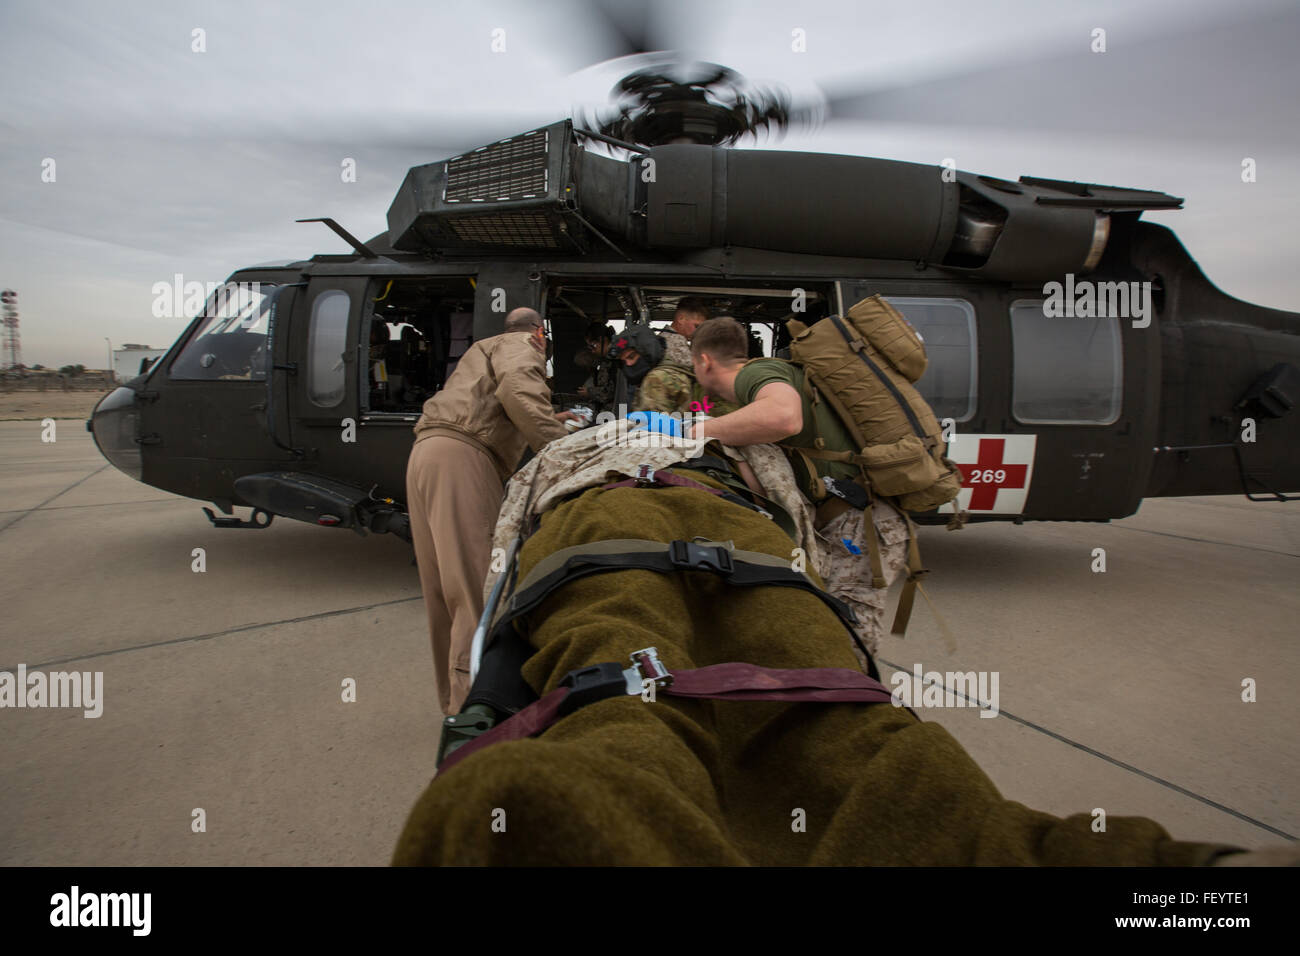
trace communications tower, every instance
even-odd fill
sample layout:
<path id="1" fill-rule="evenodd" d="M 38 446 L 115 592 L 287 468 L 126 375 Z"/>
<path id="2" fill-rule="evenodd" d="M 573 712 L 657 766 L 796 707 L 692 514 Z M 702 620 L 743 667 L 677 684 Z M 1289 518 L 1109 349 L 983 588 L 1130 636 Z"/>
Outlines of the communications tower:
<path id="1" fill-rule="evenodd" d="M 19 330 L 19 318 L 16 304 L 17 294 L 15 290 L 5 289 L 0 294 L 0 305 L 3 311 L 3 341 L 0 347 L 6 356 L 6 368 L 13 370 L 22 369 Z"/>

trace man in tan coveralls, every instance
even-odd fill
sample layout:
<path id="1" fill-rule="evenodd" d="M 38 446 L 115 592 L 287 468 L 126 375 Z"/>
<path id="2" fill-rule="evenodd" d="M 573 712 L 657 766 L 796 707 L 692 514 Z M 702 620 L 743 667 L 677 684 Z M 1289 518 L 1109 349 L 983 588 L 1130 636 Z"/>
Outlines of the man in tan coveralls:
<path id="1" fill-rule="evenodd" d="M 491 561 L 491 539 L 505 485 L 527 447 L 537 451 L 566 432 L 562 422 L 573 415 L 553 413 L 545 377 L 545 330 L 541 316 L 534 309 L 518 308 L 507 314 L 503 333 L 475 343 L 464 355 L 442 389 L 425 402 L 408 464 L 406 483 L 410 524 L 429 625 L 440 705 L 448 715 L 458 713 L 469 690 L 469 657 L 473 633 L 483 609 L 482 585 Z"/>

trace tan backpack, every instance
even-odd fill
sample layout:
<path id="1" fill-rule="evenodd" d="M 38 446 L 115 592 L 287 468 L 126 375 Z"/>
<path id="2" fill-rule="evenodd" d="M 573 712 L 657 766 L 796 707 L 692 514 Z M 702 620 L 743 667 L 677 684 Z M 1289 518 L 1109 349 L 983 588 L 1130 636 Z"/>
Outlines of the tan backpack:
<path id="1" fill-rule="evenodd" d="M 930 407 L 913 385 L 928 367 L 923 342 L 902 316 L 877 294 L 854 305 L 844 319 L 832 315 L 808 327 L 794 320 L 786 324 L 792 336 L 790 361 L 802 367 L 813 402 L 823 399 L 832 407 L 860 450 L 857 454 L 822 452 L 811 455 L 853 462 L 863 468 L 874 494 L 892 499 L 903 512 L 928 512 L 956 498 L 961 489 L 961 471 L 946 455 L 940 426 Z"/>

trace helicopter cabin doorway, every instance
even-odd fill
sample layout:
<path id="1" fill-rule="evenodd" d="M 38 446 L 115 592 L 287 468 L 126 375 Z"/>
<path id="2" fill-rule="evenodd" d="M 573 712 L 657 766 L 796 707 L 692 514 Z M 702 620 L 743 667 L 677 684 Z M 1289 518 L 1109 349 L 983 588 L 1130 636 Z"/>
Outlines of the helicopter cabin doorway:
<path id="1" fill-rule="evenodd" d="M 373 488 L 375 495 L 405 499 L 405 464 L 413 439 L 412 430 L 426 399 L 440 389 L 470 343 L 475 291 L 473 276 L 368 277 L 323 275 L 311 278 L 301 307 L 294 310 L 291 354 L 304 357 L 302 373 L 292 376 L 292 443 L 305 449 L 317 472 Z"/>

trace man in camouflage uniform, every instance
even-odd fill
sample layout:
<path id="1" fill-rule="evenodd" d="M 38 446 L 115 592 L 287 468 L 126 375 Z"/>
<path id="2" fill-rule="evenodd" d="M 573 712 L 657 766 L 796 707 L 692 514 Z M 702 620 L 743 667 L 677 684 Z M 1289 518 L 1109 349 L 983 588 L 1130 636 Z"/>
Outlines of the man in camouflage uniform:
<path id="1" fill-rule="evenodd" d="M 666 358 L 646 375 L 636 396 L 635 410 L 657 411 L 667 414 L 679 413 L 683 416 L 719 416 L 736 410 L 739 406 L 708 394 L 696 381 L 691 367 L 677 364 Z"/>
<path id="2" fill-rule="evenodd" d="M 690 352 L 690 337 L 708 317 L 707 308 L 697 296 L 680 299 L 671 327 L 656 335 L 645 325 L 630 326 L 614 340 L 611 354 L 624 364 L 624 377 L 633 391 L 629 394 L 628 407 L 633 410 L 661 411 L 667 414 L 711 414 L 704 406 L 713 404 L 693 382 Z"/>
<path id="3" fill-rule="evenodd" d="M 665 346 L 663 362 L 690 368 L 692 360 L 690 346 L 691 339 L 698 327 L 710 317 L 709 309 L 702 298 L 690 296 L 679 299 L 672 323 L 669 328 L 659 334 Z"/>
<path id="4" fill-rule="evenodd" d="M 593 405 L 596 412 L 612 406 L 615 390 L 615 370 L 606 357 L 613 335 L 611 327 L 599 320 L 589 324 L 586 334 L 586 347 L 575 356 L 575 364 L 584 369 L 589 369 L 591 373 L 578 390 L 578 394 Z"/>
<path id="5" fill-rule="evenodd" d="M 814 409 L 802 391 L 802 370 L 780 359 L 748 360 L 748 338 L 742 325 L 723 316 L 703 324 L 693 341 L 695 379 L 710 393 L 743 406 L 731 414 L 691 424 L 689 434 L 696 438 L 714 438 L 733 446 L 765 441 L 795 448 L 795 469 L 800 488 L 811 498 L 821 479 L 856 480 L 859 476 L 855 465 L 798 456 L 797 448 L 816 449 L 819 438 L 828 451 L 857 450 L 835 414 L 823 401 Z M 817 528 L 829 567 L 825 576 L 828 591 L 851 605 L 859 619 L 858 637 L 874 654 L 885 631 L 884 619 L 888 589 L 906 567 L 909 528 L 898 510 L 880 498 L 871 505 L 872 530 L 865 529 L 864 512 L 823 494 L 817 504 Z M 874 587 L 868 533 L 878 537 L 884 587 Z M 864 666 L 861 652 L 854 648 Z"/>
<path id="6" fill-rule="evenodd" d="M 645 378 L 637 395 L 636 409 L 670 414 L 719 416 L 736 410 L 739 406 L 708 394 L 695 380 L 690 350 L 690 340 L 701 325 L 708 320 L 708 310 L 703 300 L 697 297 L 685 297 L 679 301 L 671 327 L 659 335 L 665 346 L 664 358 Z"/>
<path id="7" fill-rule="evenodd" d="M 877 654 L 880 636 L 886 632 L 884 623 L 888 590 L 905 569 L 908 531 L 905 521 L 895 509 L 878 500 L 873 506 L 873 522 L 881 544 L 881 559 L 885 582 L 883 589 L 873 587 L 869 557 L 865 552 L 864 513 L 854 509 L 847 510 L 816 530 L 826 557 L 825 585 L 828 592 L 852 605 L 860 623 L 857 634 L 871 654 Z M 855 642 L 853 650 L 864 670 L 867 665 L 866 658 Z"/>

